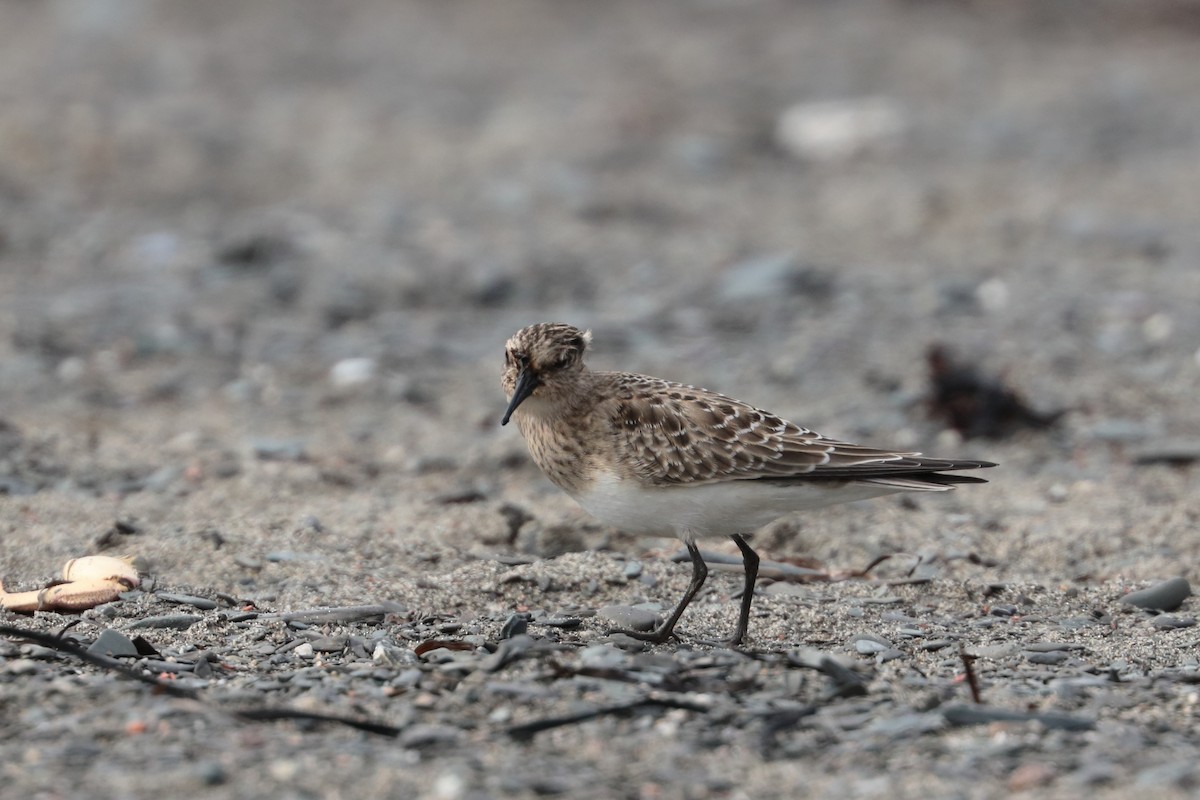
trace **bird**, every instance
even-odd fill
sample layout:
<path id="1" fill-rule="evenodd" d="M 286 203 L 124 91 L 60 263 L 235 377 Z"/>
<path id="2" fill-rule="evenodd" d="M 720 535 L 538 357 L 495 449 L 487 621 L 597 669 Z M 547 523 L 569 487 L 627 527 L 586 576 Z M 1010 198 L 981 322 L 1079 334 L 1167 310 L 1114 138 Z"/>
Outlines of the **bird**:
<path id="1" fill-rule="evenodd" d="M 508 402 L 500 425 L 514 419 L 535 463 L 550 480 L 600 522 L 636 535 L 677 537 L 683 541 L 692 562 L 692 577 L 684 594 L 666 620 L 652 631 L 624 633 L 649 642 L 664 644 L 675 635 L 675 626 L 707 578 L 708 570 L 696 540 L 729 536 L 742 554 L 745 576 L 737 624 L 729 646 L 745 642 L 760 559 L 746 539 L 756 530 L 783 516 L 834 504 L 902 492 L 942 492 L 961 484 L 987 482 L 981 478 L 956 472 L 997 466 L 989 461 L 931 458 L 915 453 L 876 448 L 832 439 L 729 396 L 665 379 L 626 372 L 592 371 L 584 362 L 593 334 L 566 323 L 538 323 L 520 329 L 506 341 L 501 384 Z"/>

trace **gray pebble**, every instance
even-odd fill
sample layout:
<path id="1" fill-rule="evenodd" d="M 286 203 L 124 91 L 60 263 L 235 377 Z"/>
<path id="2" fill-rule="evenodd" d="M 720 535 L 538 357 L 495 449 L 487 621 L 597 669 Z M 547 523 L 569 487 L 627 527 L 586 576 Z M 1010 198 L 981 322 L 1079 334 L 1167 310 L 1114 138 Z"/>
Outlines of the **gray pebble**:
<path id="1" fill-rule="evenodd" d="M 480 668 L 486 672 L 494 672 L 509 664 L 518 660 L 535 647 L 536 641 L 531 637 L 525 634 L 519 634 L 509 638 L 502 640 L 494 653 L 482 661 Z"/>
<path id="2" fill-rule="evenodd" d="M 610 622 L 620 628 L 637 631 L 651 631 L 659 624 L 659 615 L 651 610 L 621 605 L 600 607 L 597 612 L 597 616 Z"/>
<path id="3" fill-rule="evenodd" d="M 643 569 L 642 564 L 638 561 L 631 561 L 626 564 L 624 571 L 625 577 L 629 579 L 635 579 L 642 575 Z"/>
<path id="4" fill-rule="evenodd" d="M 648 643 L 622 633 L 615 633 L 606 638 L 609 644 L 628 652 L 640 652 L 644 651 L 649 647 Z"/>
<path id="5" fill-rule="evenodd" d="M 179 630 L 185 630 L 204 618 L 197 615 L 164 615 L 142 619 L 130 625 L 130 629 L 161 628 Z"/>
<path id="6" fill-rule="evenodd" d="M 1195 626 L 1198 621 L 1192 617 L 1178 617 L 1164 614 L 1155 617 L 1151 623 L 1154 628 L 1161 630 L 1172 630 L 1188 628 Z"/>
<path id="7" fill-rule="evenodd" d="M 864 655 L 871 655 L 883 652 L 892 648 L 892 643 L 889 641 L 880 637 L 867 634 L 863 634 L 852 637 L 851 642 L 857 653 Z"/>
<path id="8" fill-rule="evenodd" d="M 1049 712 L 1030 712 L 979 705 L 954 705 L 943 708 L 942 714 L 951 725 L 960 726 L 983 724 L 990 724 L 994 722 L 1038 722 L 1048 729 L 1075 731 L 1093 730 L 1096 722 L 1086 718 L 1068 714 Z"/>
<path id="9" fill-rule="evenodd" d="M 1044 653 L 1064 651 L 1073 651 L 1087 649 L 1082 645 L 1072 643 L 1052 642 L 1036 642 L 1025 645 L 1023 649 L 1032 652 L 1039 652 Z"/>
<path id="10" fill-rule="evenodd" d="M 461 729 L 447 725 L 429 724 L 414 724 L 402 732 L 399 738 L 399 744 L 403 747 L 416 749 L 456 743 L 463 738 L 464 733 Z"/>
<path id="11" fill-rule="evenodd" d="M 314 652 L 342 652 L 346 647 L 347 641 L 347 637 L 343 636 L 324 636 L 311 640 L 309 644 Z"/>
<path id="12" fill-rule="evenodd" d="M 509 639 L 515 636 L 526 634 L 530 620 L 530 615 L 527 613 L 515 613 L 510 615 L 504 624 L 500 633 L 499 638 L 503 640 Z"/>
<path id="13" fill-rule="evenodd" d="M 1190 586 L 1187 580 L 1181 577 L 1174 577 L 1153 586 L 1127 594 L 1120 598 L 1119 602 L 1140 608 L 1152 610 L 1171 611 L 1179 607 L 1191 594 Z"/>
<path id="14" fill-rule="evenodd" d="M 135 657 L 139 655 L 138 650 L 131 639 L 118 631 L 107 629 L 101 633 L 95 641 L 87 648 L 88 652 L 94 655 L 117 657 Z"/>
<path id="15" fill-rule="evenodd" d="M 785 596 L 808 597 L 813 593 L 811 589 L 802 585 L 788 582 L 781 581 L 767 585 L 762 591 L 763 594 L 769 596 Z M 858 618 L 862 616 L 861 608 L 859 610 Z M 851 610 L 850 615 L 855 616 Z"/>
<path id="16" fill-rule="evenodd" d="M 943 715 L 939 713 L 907 713 L 896 716 L 880 718 L 872 722 L 867 729 L 872 733 L 880 734 L 896 739 L 918 736 L 939 731 L 945 728 L 947 723 Z"/>
<path id="17" fill-rule="evenodd" d="M 1066 631 L 1075 631 L 1090 627 L 1096 624 L 1096 619 L 1089 617 L 1071 617 L 1058 620 L 1059 627 Z"/>
<path id="18" fill-rule="evenodd" d="M 251 442 L 251 449 L 257 458 L 264 461 L 300 461 L 306 459 L 306 445 L 304 441 L 299 439 L 258 439 Z"/>
<path id="19" fill-rule="evenodd" d="M 226 782 L 228 776 L 223 766 L 215 761 L 204 761 L 195 766 L 195 773 L 200 782 L 206 786 L 217 786 Z"/>
<path id="20" fill-rule="evenodd" d="M 1045 665 L 1055 665 L 1064 663 L 1070 657 L 1068 653 L 1060 651 L 1054 651 L 1052 652 L 1030 652 L 1026 654 L 1026 658 L 1029 663 Z"/>
<path id="21" fill-rule="evenodd" d="M 189 595 L 159 592 L 155 594 L 155 597 L 170 603 L 190 605 L 201 610 L 212 610 L 216 609 L 218 604 L 210 599 Z"/>

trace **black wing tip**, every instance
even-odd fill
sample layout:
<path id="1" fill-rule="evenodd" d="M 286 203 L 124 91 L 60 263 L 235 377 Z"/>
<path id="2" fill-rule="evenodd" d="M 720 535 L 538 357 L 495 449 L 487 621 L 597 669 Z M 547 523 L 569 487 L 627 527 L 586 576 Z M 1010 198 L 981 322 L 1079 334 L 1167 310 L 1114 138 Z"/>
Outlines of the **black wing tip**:
<path id="1" fill-rule="evenodd" d="M 911 476 L 907 476 L 919 481 L 942 485 L 969 484 L 988 483 L 988 480 L 977 476 L 953 474 L 937 473 L 925 473 Z"/>
<path id="2" fill-rule="evenodd" d="M 987 479 L 978 476 L 957 474 L 957 471 L 991 468 L 998 466 L 995 462 L 976 460 L 951 460 L 931 459 L 929 463 L 919 464 L 913 472 L 902 476 L 929 483 L 943 485 L 988 483 Z"/>

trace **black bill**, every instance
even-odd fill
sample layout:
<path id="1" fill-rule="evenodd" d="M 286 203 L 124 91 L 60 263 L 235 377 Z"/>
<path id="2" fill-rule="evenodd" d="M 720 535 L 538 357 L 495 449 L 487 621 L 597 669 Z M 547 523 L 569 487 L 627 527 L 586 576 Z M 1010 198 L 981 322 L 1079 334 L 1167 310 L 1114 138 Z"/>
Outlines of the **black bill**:
<path id="1" fill-rule="evenodd" d="M 501 421 L 502 426 L 508 423 L 511 416 L 520 404 L 532 394 L 539 384 L 538 375 L 527 368 L 521 370 L 517 380 L 513 396 Z"/>

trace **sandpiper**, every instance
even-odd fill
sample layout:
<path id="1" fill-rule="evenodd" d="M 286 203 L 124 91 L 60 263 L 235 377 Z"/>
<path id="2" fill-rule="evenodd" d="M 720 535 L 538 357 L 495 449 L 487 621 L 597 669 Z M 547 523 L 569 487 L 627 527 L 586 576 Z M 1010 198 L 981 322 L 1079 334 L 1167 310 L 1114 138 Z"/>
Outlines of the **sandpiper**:
<path id="1" fill-rule="evenodd" d="M 592 334 L 564 323 L 540 323 L 521 329 L 507 341 L 502 385 L 509 402 L 502 424 L 514 417 L 535 462 L 550 479 L 600 521 L 634 534 L 678 537 L 686 544 L 694 570 L 685 594 L 665 622 L 652 633 L 625 632 L 659 644 L 672 636 L 677 622 L 708 576 L 696 539 L 729 535 L 742 553 L 746 576 L 732 645 L 740 645 L 746 634 L 760 559 L 744 537 L 783 515 L 838 503 L 909 491 L 947 491 L 956 484 L 987 482 L 980 478 L 945 472 L 996 466 L 987 461 L 938 459 L 833 440 L 730 397 L 704 389 L 638 374 L 592 371 L 582 362 Z"/>

